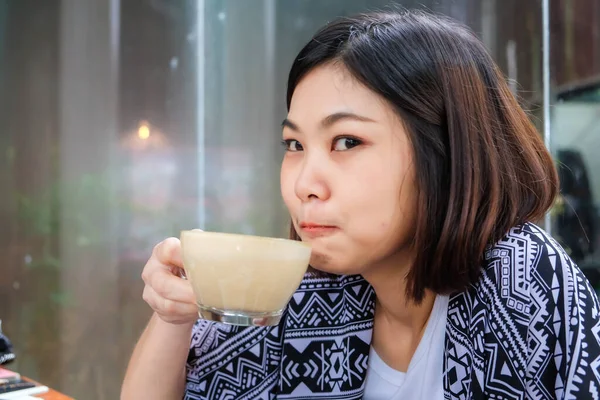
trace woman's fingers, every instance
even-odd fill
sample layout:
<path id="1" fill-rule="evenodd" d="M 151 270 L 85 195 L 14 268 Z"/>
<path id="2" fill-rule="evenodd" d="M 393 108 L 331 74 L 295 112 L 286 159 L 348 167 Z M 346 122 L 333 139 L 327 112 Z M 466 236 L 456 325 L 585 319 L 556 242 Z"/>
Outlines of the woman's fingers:
<path id="1" fill-rule="evenodd" d="M 143 298 L 160 317 L 167 322 L 174 323 L 186 323 L 194 320 L 198 318 L 198 311 L 195 303 L 186 303 L 174 301 L 161 296 L 151 287 L 147 285 L 144 289 Z"/>
<path id="2" fill-rule="evenodd" d="M 153 255 L 161 264 L 183 268 L 183 265 L 181 253 L 181 244 L 179 239 L 172 237 L 166 239 L 160 243 L 155 247 L 153 251 Z"/>
<path id="3" fill-rule="evenodd" d="M 195 303 L 195 297 L 192 288 L 191 283 L 187 280 L 181 278 L 172 274 L 169 268 L 163 265 L 157 263 L 147 278 L 146 283 L 153 288 L 155 292 L 159 294 L 163 298 L 174 301 L 188 303 Z M 157 261 L 150 261 L 149 263 L 156 262 Z"/>
<path id="4" fill-rule="evenodd" d="M 191 284 L 188 280 L 181 278 L 177 272 L 183 268 L 181 252 L 181 244 L 178 238 L 168 238 L 155 246 L 151 257 L 145 266 L 142 275 L 145 285 L 143 298 L 160 317 L 164 321 L 176 324 L 194 322 L 198 317 L 197 305 Z"/>

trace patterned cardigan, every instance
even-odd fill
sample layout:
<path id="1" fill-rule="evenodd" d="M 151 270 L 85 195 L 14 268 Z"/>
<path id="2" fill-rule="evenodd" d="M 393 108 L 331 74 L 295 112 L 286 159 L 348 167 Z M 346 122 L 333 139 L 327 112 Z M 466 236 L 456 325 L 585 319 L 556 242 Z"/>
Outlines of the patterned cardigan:
<path id="1" fill-rule="evenodd" d="M 598 299 L 583 274 L 554 240 L 532 223 L 513 228 L 499 243 L 487 249 L 481 279 L 467 290 L 450 297 L 446 328 L 443 382 L 446 399 L 600 399 L 600 320 Z M 275 327 L 248 328 L 198 321 L 193 331 L 187 366 L 187 383 L 184 399 L 362 399 L 373 325 L 374 291 L 361 276 L 341 276 L 333 278 L 315 278 L 307 275 L 291 300 L 280 325 Z"/>

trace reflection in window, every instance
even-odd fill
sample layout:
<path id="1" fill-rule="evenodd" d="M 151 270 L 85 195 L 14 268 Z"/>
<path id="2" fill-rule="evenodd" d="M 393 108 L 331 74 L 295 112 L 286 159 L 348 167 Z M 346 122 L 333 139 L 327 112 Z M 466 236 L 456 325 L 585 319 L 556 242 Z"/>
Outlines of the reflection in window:
<path id="1" fill-rule="evenodd" d="M 599 233 L 600 187 L 600 158 L 598 152 L 600 148 L 600 82 L 596 82 L 559 93 L 553 110 L 552 129 L 552 144 L 561 182 L 561 194 L 553 211 L 555 236 L 584 271 L 594 287 L 600 289 L 600 237 Z"/>

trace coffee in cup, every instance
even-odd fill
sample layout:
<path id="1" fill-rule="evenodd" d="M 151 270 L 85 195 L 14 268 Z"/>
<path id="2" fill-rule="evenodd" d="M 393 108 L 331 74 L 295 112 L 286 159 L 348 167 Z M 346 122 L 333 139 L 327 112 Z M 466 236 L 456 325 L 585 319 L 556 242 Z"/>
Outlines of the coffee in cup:
<path id="1" fill-rule="evenodd" d="M 310 245 L 300 241 L 244 235 L 189 230 L 181 232 L 182 253 L 185 272 L 192 285 L 201 318 L 230 324 L 250 326 L 277 325 L 284 309 L 293 294 L 298 288 L 307 269 L 311 253 Z"/>

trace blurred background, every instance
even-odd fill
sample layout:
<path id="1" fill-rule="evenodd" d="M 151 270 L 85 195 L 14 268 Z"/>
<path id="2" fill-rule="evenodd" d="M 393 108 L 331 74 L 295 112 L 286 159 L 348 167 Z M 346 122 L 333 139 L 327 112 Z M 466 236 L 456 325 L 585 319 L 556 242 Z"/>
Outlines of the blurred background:
<path id="1" fill-rule="evenodd" d="M 431 9 L 465 22 L 482 38 L 552 150 L 562 177 L 561 196 L 545 225 L 581 265 L 597 288 L 600 245 L 598 231 L 600 192 L 600 0 L 442 0 L 438 1 L 312 0 L 0 0 L 0 316 L 4 332 L 14 341 L 17 359 L 10 367 L 72 396 L 84 399 L 116 399 L 129 355 L 151 312 L 142 300 L 141 270 L 155 243 L 186 228 L 193 228 L 285 237 L 288 223 L 279 195 L 280 123 L 285 115 L 284 94 L 288 69 L 297 51 L 321 25 L 335 17 L 394 5 Z M 544 38 L 550 45 L 550 54 L 543 52 Z M 544 25 L 543 10 L 550 14 Z"/>

